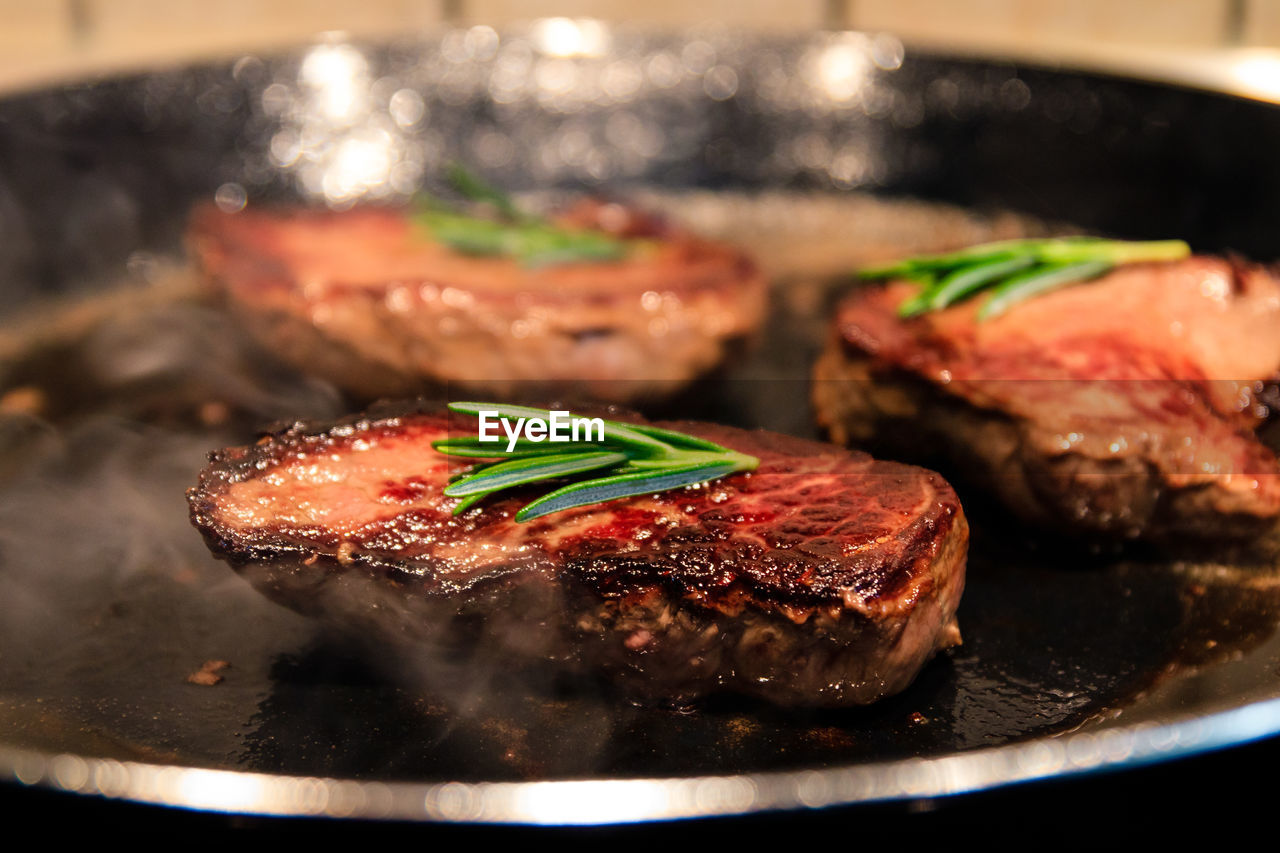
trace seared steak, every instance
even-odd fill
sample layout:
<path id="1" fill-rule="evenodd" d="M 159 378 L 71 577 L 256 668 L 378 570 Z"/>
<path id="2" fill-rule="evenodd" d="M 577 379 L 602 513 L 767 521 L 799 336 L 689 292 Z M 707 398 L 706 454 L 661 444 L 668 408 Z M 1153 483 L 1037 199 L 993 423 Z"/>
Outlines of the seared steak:
<path id="1" fill-rule="evenodd" d="M 432 450 L 433 439 L 474 433 L 474 419 L 414 411 L 394 416 L 362 417 L 329 427 L 295 426 L 248 446 L 217 451 L 189 495 L 192 518 L 211 548 L 267 595 L 302 612 L 322 616 L 361 636 L 423 644 L 447 654 L 550 660 L 578 672 L 606 672 L 632 694 L 677 703 L 722 687 L 785 704 L 839 706 L 867 703 L 905 688 L 934 653 L 960 642 L 955 613 L 964 583 L 968 525 L 952 488 L 932 472 L 809 441 L 698 423 L 663 424 L 760 457 L 759 469 L 705 485 L 565 511 L 519 525 L 512 516 L 532 495 L 527 490 L 487 499 L 456 518 L 442 487 L 465 463 Z"/>
<path id="2" fill-rule="evenodd" d="M 188 233 L 192 249 L 206 276 L 224 293 L 251 330 L 267 346 L 304 371 L 326 378 L 359 398 L 412 395 L 446 382 L 503 398 L 541 394 L 627 401 L 669 393 L 718 366 L 732 347 L 758 327 L 764 309 L 765 281 L 753 263 L 738 251 L 668 227 L 619 206 L 585 202 L 559 219 L 562 224 L 643 240 L 624 259 L 526 268 L 513 259 L 464 255 L 432 240 L 402 209 L 363 207 L 343 211 L 250 209 L 230 214 L 211 206 L 196 210 Z"/>
<path id="3" fill-rule="evenodd" d="M 857 289 L 838 307 L 833 338 L 815 369 L 814 397 L 819 418 L 837 441 L 859 443 L 919 459 L 938 452 L 970 480 L 987 487 L 1026 520 L 1076 533 L 1102 537 L 1139 537 L 1166 542 L 1210 538 L 1252 542 L 1269 552 L 1280 516 L 1280 465 L 1255 433 L 1268 413 L 1259 396 L 1280 367 L 1280 283 L 1262 269 L 1203 256 L 1180 262 L 1127 266 L 1096 280 L 1030 300 L 985 323 L 975 319 L 980 299 L 904 321 L 895 312 L 915 286 L 903 283 Z"/>

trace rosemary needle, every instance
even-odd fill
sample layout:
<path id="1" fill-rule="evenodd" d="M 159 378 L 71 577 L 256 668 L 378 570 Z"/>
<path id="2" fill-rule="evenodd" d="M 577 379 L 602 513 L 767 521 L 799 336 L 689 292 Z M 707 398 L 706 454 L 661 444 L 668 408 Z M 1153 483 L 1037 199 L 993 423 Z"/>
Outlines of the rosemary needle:
<path id="1" fill-rule="evenodd" d="M 594 474 L 592 478 L 569 483 L 522 507 L 514 517 L 518 523 L 567 509 L 703 483 L 737 472 L 755 470 L 760 460 L 690 434 L 649 426 L 591 418 L 603 427 L 589 440 L 558 441 L 550 446 L 524 438 L 509 442 L 510 451 L 475 437 L 453 437 L 433 442 L 433 448 L 443 454 L 499 460 L 477 466 L 452 479 L 444 489 L 445 496 L 461 498 L 452 513 L 459 515 L 492 493 L 509 488 Z M 450 404 L 451 411 L 474 415 L 495 413 L 502 419 L 538 418 L 550 423 L 553 415 L 549 410 L 498 404 L 465 402 Z"/>
<path id="2" fill-rule="evenodd" d="M 509 196 L 457 163 L 448 166 L 447 177 L 454 190 L 469 201 L 486 205 L 498 214 L 496 218 L 488 218 L 459 210 L 441 199 L 423 194 L 419 199 L 414 219 L 429 231 L 434 239 L 458 252 L 474 255 L 510 257 L 531 268 L 570 263 L 613 261 L 627 254 L 627 243 L 604 232 L 565 228 L 520 209 Z"/>
<path id="3" fill-rule="evenodd" d="M 904 279 L 920 283 L 921 289 L 899 306 L 898 314 L 905 318 L 942 309 L 989 289 L 992 295 L 979 313 L 979 319 L 991 319 L 1022 301 L 1069 284 L 1094 278 L 1117 266 L 1130 263 L 1180 260 L 1190 255 L 1190 247 L 1180 240 L 1134 242 L 1110 240 L 1096 237 L 1078 236 L 1058 238 L 1009 240 L 977 245 L 954 252 L 909 258 L 884 266 L 865 269 L 858 274 L 862 279 Z"/>
<path id="4" fill-rule="evenodd" d="M 1002 314 L 1016 303 L 1076 282 L 1093 278 L 1111 269 L 1113 265 L 1105 261 L 1094 260 L 1058 265 L 1047 265 L 1031 269 L 1024 273 L 1011 277 L 992 290 L 991 296 L 979 310 L 977 319 L 986 320 Z"/>

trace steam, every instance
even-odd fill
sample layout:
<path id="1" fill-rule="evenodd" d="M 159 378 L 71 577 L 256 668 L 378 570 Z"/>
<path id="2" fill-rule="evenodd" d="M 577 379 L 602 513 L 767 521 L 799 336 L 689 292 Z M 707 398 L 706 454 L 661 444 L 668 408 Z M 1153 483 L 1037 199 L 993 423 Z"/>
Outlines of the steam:
<path id="1" fill-rule="evenodd" d="M 340 409 L 339 397 L 330 387 L 290 374 L 248 344 L 229 317 L 213 307 L 192 302 L 174 302 L 104 319 L 70 349 L 50 345 L 10 372 L 27 382 L 5 398 L 27 401 L 21 410 L 0 412 L 0 472 L 0 553 L 3 557 L 6 602 L 26 600 L 28 607 L 8 607 L 4 610 L 40 610 L 31 592 L 87 582 L 124 583 L 135 573 L 154 571 L 181 572 L 210 564 L 205 548 L 190 526 L 183 496 L 213 448 L 252 440 L 257 427 L 286 419 L 333 417 Z"/>
<path id="2" fill-rule="evenodd" d="M 42 339 L 0 367 L 0 687 L 0 727 L 13 715 L 25 742 L 58 751 L 168 761 L 150 750 L 168 745 L 181 762 L 219 766 L 282 762 L 295 767 L 299 759 L 272 751 L 310 730 L 307 714 L 324 714 L 324 707 L 292 707 L 291 672 L 336 657 L 333 645 L 315 647 L 331 630 L 273 603 L 210 552 L 190 522 L 185 497 L 213 449 L 252 442 L 264 425 L 299 420 L 324 420 L 346 413 L 347 405 L 333 388 L 283 366 L 242 333 L 234 317 L 184 290 L 181 298 L 129 299 L 128 310 L 96 310 L 97 319 Z M 388 643 L 360 656 L 363 668 L 449 704 L 449 712 L 416 723 L 435 738 L 491 741 L 533 685 L 554 696 L 554 673 L 531 672 L 512 691 L 509 650 L 524 642 L 515 635 L 462 653 L 423 642 L 415 646 Z M 391 613 L 420 626 L 419 615 L 388 585 L 356 577 L 330 585 L 334 608 L 347 607 L 380 623 Z M 229 660 L 224 681 L 215 688 L 193 687 L 186 678 L 208 660 Z M 331 663 L 302 677 L 321 680 L 306 695 L 323 697 Z M 602 742 L 622 710 L 602 718 L 590 736 Z M 539 709 L 545 726 L 559 726 L 558 705 Z M 600 742 L 577 743 L 595 752 Z"/>
<path id="3" fill-rule="evenodd" d="M 0 681 L 18 708 L 40 701 L 38 720 L 61 712 L 80 722 L 102 714 L 105 727 L 117 725 L 107 707 L 124 695 L 150 696 L 158 709 L 167 705 L 155 697 L 185 684 L 184 676 L 206 659 L 225 658 L 235 667 L 263 667 L 279 652 L 304 643 L 314 630 L 307 621 L 267 602 L 211 555 L 189 521 L 185 495 L 214 448 L 252 441 L 258 428 L 275 421 L 336 416 L 342 403 L 331 387 L 292 374 L 252 347 L 225 313 L 198 300 L 163 300 L 130 311 L 106 312 L 70 342 L 45 340 L 5 366 L 0 387 Z"/>

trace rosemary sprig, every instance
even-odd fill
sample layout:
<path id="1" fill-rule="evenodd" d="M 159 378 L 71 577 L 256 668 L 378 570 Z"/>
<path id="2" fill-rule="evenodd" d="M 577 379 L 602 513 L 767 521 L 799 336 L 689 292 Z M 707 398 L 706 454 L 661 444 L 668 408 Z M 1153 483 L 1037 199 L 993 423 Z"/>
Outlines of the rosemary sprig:
<path id="1" fill-rule="evenodd" d="M 625 255 L 625 245 L 619 240 L 601 232 L 575 231 L 540 222 L 509 223 L 482 219 L 451 211 L 425 210 L 418 214 L 418 220 L 429 228 L 433 237 L 456 251 L 471 255 L 512 257 L 531 268 L 564 263 L 615 260 Z"/>
<path id="2" fill-rule="evenodd" d="M 471 201 L 491 203 L 505 220 L 513 222 L 534 220 L 538 218 L 519 209 L 509 195 L 486 181 L 457 162 L 452 162 L 447 166 L 446 173 L 449 184 L 460 194 Z"/>
<path id="3" fill-rule="evenodd" d="M 498 215 L 494 219 L 459 210 L 444 200 L 424 194 L 418 199 L 415 220 L 429 231 L 436 240 L 459 252 L 472 255 L 512 257 L 528 268 L 566 263 L 611 261 L 624 257 L 628 245 L 622 240 L 601 232 L 564 228 L 519 208 L 510 197 L 459 164 L 453 163 L 447 168 L 447 177 L 454 190 L 469 201 L 486 205 Z"/>
<path id="4" fill-rule="evenodd" d="M 479 437 L 452 437 L 432 443 L 436 451 L 450 455 L 498 460 L 478 465 L 452 480 L 444 489 L 445 496 L 462 498 L 452 513 L 457 516 L 485 497 L 501 490 L 543 481 L 555 481 L 594 473 L 593 478 L 567 484 L 520 508 L 514 519 L 520 523 L 562 510 L 708 482 L 736 472 L 755 470 L 760 460 L 695 436 L 646 425 L 630 424 L 601 419 L 602 433 L 591 436 L 592 440 L 546 443 L 524 438 L 511 443 L 511 447 L 479 441 Z M 450 404 L 451 411 L 473 415 L 495 411 L 501 419 L 552 419 L 549 410 L 498 404 L 465 402 Z"/>
<path id="5" fill-rule="evenodd" d="M 1188 244 L 1179 240 L 1137 242 L 1117 241 L 1094 237 L 1065 237 L 1061 238 L 1008 240 L 977 245 L 956 252 L 912 257 L 890 265 L 860 270 L 860 279 L 905 279 L 921 283 L 921 291 L 899 305 L 899 316 L 907 318 L 930 311 L 941 310 L 987 289 L 992 293 L 977 315 L 981 321 L 1000 315 L 1019 302 L 1074 283 L 1092 279 L 1120 265 L 1142 262 L 1179 260 L 1191 254 Z"/>

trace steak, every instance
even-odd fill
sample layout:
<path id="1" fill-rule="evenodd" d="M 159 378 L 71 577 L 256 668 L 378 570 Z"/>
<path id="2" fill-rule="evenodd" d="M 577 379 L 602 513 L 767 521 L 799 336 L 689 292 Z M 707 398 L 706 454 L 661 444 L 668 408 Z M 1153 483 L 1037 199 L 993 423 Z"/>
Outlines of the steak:
<path id="1" fill-rule="evenodd" d="M 188 497 L 193 521 L 213 551 L 272 599 L 370 640 L 423 645 L 451 658 L 477 653 L 489 660 L 551 661 L 571 672 L 608 675 L 626 692 L 653 701 L 680 703 L 719 689 L 751 694 L 785 705 L 842 706 L 868 703 L 904 689 L 933 654 L 960 642 L 955 613 L 964 583 L 969 528 L 955 493 L 938 474 L 816 442 L 701 423 L 660 423 L 760 458 L 759 469 L 698 486 L 558 512 L 524 524 L 512 517 L 539 490 L 515 489 L 506 497 L 491 496 L 457 517 L 442 488 L 466 463 L 431 449 L 434 439 L 475 433 L 475 419 L 412 408 L 402 413 L 358 417 L 325 427 L 298 424 L 247 446 L 216 451 Z"/>
<path id="2" fill-rule="evenodd" d="M 308 209 L 248 209 L 230 214 L 208 205 L 193 212 L 188 240 L 204 274 L 262 343 L 301 370 L 329 380 L 359 399 L 414 395 L 446 383 L 504 399 L 562 395 L 616 401 L 665 396 L 715 368 L 760 325 L 767 285 L 752 261 L 733 248 L 701 239 L 620 206 L 584 201 L 557 220 L 563 225 L 639 240 L 622 260 L 566 263 L 529 269 L 508 258 L 465 255 L 432 240 L 405 210 L 367 206 L 338 211 Z"/>
<path id="3" fill-rule="evenodd" d="M 1140 538 L 1169 544 L 1227 540 L 1271 554 L 1280 513 L 1280 472 L 1275 455 L 1255 434 L 1268 415 L 1266 392 L 1280 365 L 1280 283 L 1261 268 L 1204 256 L 1183 261 L 1122 267 L 1105 276 L 1024 302 L 995 319 L 978 322 L 979 299 L 903 321 L 896 310 L 916 286 L 901 282 L 855 290 L 838 306 L 833 337 L 815 368 L 814 398 L 818 416 L 834 439 L 935 461 L 995 494 L 1015 513 L 1034 524 L 1092 538 Z"/>

